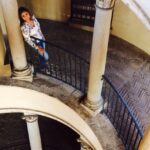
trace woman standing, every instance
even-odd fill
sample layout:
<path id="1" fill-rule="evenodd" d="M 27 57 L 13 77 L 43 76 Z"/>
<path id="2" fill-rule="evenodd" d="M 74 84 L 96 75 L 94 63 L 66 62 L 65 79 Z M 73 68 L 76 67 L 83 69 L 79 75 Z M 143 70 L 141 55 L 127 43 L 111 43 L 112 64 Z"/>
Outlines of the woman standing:
<path id="1" fill-rule="evenodd" d="M 20 25 L 22 33 L 23 36 L 25 40 L 32 48 L 38 52 L 40 60 L 42 67 L 47 67 L 48 65 L 48 61 L 49 57 L 48 54 L 45 49 L 45 43 L 42 41 L 45 40 L 45 39 L 42 33 L 39 22 L 37 20 L 34 15 L 32 15 L 30 11 L 26 8 L 24 7 L 20 7 L 18 11 L 18 13 L 20 21 Z"/>

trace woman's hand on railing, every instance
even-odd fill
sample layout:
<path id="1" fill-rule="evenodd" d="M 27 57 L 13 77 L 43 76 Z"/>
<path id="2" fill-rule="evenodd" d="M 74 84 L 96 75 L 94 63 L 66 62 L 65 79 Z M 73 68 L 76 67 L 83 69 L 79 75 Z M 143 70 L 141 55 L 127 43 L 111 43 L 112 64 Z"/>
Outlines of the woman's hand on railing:
<path id="1" fill-rule="evenodd" d="M 38 47 L 38 51 L 43 54 L 44 53 L 44 49 L 40 47 Z"/>

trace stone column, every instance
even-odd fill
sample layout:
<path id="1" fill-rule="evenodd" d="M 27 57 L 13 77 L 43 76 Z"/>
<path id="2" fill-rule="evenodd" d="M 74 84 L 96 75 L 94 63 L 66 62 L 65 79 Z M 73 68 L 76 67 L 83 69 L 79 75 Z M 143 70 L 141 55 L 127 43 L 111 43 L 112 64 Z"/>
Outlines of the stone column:
<path id="1" fill-rule="evenodd" d="M 0 77 L 9 76 L 10 78 L 11 72 L 10 65 L 8 64 L 9 65 L 4 65 L 5 56 L 6 52 L 6 50 L 3 34 L 1 28 L 1 24 L 0 27 Z"/>
<path id="2" fill-rule="evenodd" d="M 24 115 L 23 119 L 26 120 L 28 132 L 30 144 L 31 150 L 42 150 L 42 145 L 41 140 L 39 127 L 38 122 L 38 116 L 36 115 L 24 114 Z"/>
<path id="3" fill-rule="evenodd" d="M 92 45 L 91 58 L 90 65 L 89 80 L 88 89 L 87 100 L 85 101 L 85 105 L 89 108 L 95 112 L 97 111 L 97 112 L 101 111 L 102 105 L 102 99 L 101 95 L 102 87 L 102 75 L 104 74 L 106 61 L 108 45 L 109 36 L 110 32 L 110 25 L 111 21 L 112 11 L 114 4 L 115 0 L 97 0 L 96 5 L 96 10 L 95 23 L 94 28 Z"/>
<path id="4" fill-rule="evenodd" d="M 23 80 L 32 81 L 32 70 L 31 66 L 28 65 L 26 59 L 25 50 L 22 36 L 21 34 L 18 16 L 18 8 L 17 1 L 15 0 L 1 0 L 1 5 L 5 22 L 8 38 L 9 43 L 11 51 L 12 58 L 14 67 L 14 70 L 12 76 L 14 79 L 18 79 Z"/>
<path id="5" fill-rule="evenodd" d="M 1 25 L 0 26 L 0 65 L 4 65 L 5 49 L 5 46 L 2 32 Z"/>
<path id="6" fill-rule="evenodd" d="M 8 34 L 6 32 L 6 28 L 5 24 L 2 10 L 1 5 L 0 3 L 0 15 L 1 13 L 0 18 L 0 22 L 3 35 L 4 35 Z"/>

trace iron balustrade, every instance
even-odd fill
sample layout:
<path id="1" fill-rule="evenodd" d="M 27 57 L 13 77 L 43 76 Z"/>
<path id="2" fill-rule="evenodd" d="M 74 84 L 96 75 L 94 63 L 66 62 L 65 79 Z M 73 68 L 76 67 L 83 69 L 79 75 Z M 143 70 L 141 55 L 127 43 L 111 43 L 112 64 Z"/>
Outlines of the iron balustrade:
<path id="1" fill-rule="evenodd" d="M 41 73 L 52 77 L 62 81 L 72 86 L 85 94 L 86 92 L 87 84 L 87 80 L 89 64 L 88 61 L 85 60 L 81 57 L 71 52 L 64 48 L 53 43 L 41 40 L 34 37 L 30 37 L 38 40 L 39 40 L 46 43 L 46 49 L 49 55 L 48 66 L 48 67 L 43 68 L 43 66 L 41 65 L 38 53 L 30 47 L 26 48 L 27 58 L 28 62 L 32 64 L 34 66 L 35 72 L 36 73 Z"/>
<path id="2" fill-rule="evenodd" d="M 141 126 L 139 121 L 138 120 L 137 115 L 136 117 L 133 111 L 128 105 L 125 99 L 122 97 L 121 96 L 109 79 L 105 76 L 103 76 L 103 83 L 102 96 L 104 101 L 103 102 L 103 110 L 102 112 L 106 114 L 115 128 L 124 145 L 126 149 L 127 150 L 137 150 L 139 146 L 139 144 L 143 136 L 143 129 L 139 126 Z"/>
<path id="3" fill-rule="evenodd" d="M 48 75 L 64 82 L 72 86 L 81 91 L 85 94 L 87 85 L 87 79 L 89 64 L 88 62 L 79 56 L 61 47 L 50 42 L 44 41 L 42 41 L 46 43 L 46 50 L 48 51 L 49 55 L 49 70 L 48 68 L 49 73 L 48 74 L 46 68 L 43 69 L 40 65 L 41 64 L 40 62 L 38 53 L 28 48 L 27 53 L 27 57 L 28 61 L 34 65 L 35 71 L 44 74 Z M 140 124 L 132 109 L 129 107 L 127 103 L 121 96 L 109 79 L 105 76 L 103 76 L 104 84 L 103 82 L 102 96 L 104 100 L 103 107 L 103 111 L 107 116 L 110 120 L 114 126 L 118 134 L 122 141 L 125 146 L 126 150 L 137 150 L 140 142 L 143 136 L 143 130 L 140 126 Z M 38 41 L 40 39 L 34 38 Z"/>
<path id="4" fill-rule="evenodd" d="M 90 26 L 94 26 L 95 14 L 95 8 L 96 0 L 71 0 L 71 22 L 84 25 Z"/>

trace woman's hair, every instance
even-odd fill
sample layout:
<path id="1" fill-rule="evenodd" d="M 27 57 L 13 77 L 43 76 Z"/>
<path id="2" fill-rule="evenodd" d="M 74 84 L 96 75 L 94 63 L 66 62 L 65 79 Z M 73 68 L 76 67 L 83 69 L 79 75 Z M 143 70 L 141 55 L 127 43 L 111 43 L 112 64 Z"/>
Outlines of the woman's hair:
<path id="1" fill-rule="evenodd" d="M 25 22 L 22 17 L 23 16 L 21 16 L 23 12 L 28 12 L 31 18 L 32 18 L 33 14 L 29 11 L 30 10 L 24 7 L 20 7 L 18 10 L 18 15 L 20 22 L 20 26 Z"/>

